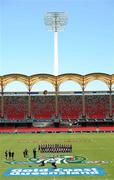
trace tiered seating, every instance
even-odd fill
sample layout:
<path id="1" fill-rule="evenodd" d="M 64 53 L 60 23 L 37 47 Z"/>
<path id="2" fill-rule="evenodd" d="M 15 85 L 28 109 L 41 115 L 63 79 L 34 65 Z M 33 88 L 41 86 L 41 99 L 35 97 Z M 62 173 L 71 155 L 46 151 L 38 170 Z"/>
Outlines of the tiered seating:
<path id="1" fill-rule="evenodd" d="M 4 116 L 6 119 L 13 120 L 22 120 L 26 118 L 27 114 L 28 104 L 27 105 L 28 101 L 28 97 L 24 96 L 4 96 Z"/>
<path id="2" fill-rule="evenodd" d="M 0 117 L 1 115 L 1 95 L 0 97 Z"/>
<path id="3" fill-rule="evenodd" d="M 112 112 L 114 118 L 114 95 L 112 95 Z"/>
<path id="4" fill-rule="evenodd" d="M 83 113 L 82 100 L 82 96 L 80 95 L 59 95 L 58 98 L 58 114 L 60 114 L 61 118 L 64 119 L 76 119 L 80 118 Z M 6 119 L 13 120 L 21 120 L 27 117 L 28 113 L 28 96 L 4 96 L 4 116 Z M 107 95 L 85 95 L 85 113 L 87 118 L 105 118 L 109 116 L 110 112 L 109 96 Z M 43 95 L 41 96 L 31 96 L 31 116 L 32 118 L 41 119 L 48 119 L 52 118 L 55 114 L 55 107 L 56 103 L 55 100 L 55 96 Z M 114 96 L 112 96 L 112 111 L 114 115 Z M 1 96 L 0 98 L 0 115 L 1 113 Z"/>
<path id="5" fill-rule="evenodd" d="M 86 96 L 85 97 L 85 106 L 86 116 L 89 118 L 105 118 L 109 116 L 110 112 L 109 107 L 110 107 L 109 102 L 109 96 L 107 95 L 88 95 Z"/>
<path id="6" fill-rule="evenodd" d="M 31 99 L 31 115 L 33 118 L 40 119 L 48 119 L 52 118 L 52 117 L 55 113 L 55 97 L 53 96 L 32 96 Z"/>
<path id="7" fill-rule="evenodd" d="M 58 101 L 59 114 L 61 114 L 62 119 L 74 119 L 79 118 L 82 114 L 82 96 L 59 96 Z"/>

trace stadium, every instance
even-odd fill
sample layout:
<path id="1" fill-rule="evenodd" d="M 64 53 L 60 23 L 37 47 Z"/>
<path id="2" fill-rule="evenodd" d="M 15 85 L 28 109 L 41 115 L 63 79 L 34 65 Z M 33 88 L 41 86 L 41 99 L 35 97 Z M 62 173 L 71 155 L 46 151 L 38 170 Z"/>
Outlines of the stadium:
<path id="1" fill-rule="evenodd" d="M 30 174 L 29 169 L 34 167 L 38 171 L 40 170 L 39 166 L 42 161 L 42 157 L 45 159 L 46 167 L 50 167 L 53 156 L 56 158 L 57 167 L 62 168 L 64 173 L 64 168 L 68 168 L 67 173 L 69 172 L 69 167 L 76 168 L 80 164 L 87 168 L 93 167 L 93 164 L 104 168 L 107 174 L 111 174 L 111 177 L 107 175 L 109 179 L 113 179 L 113 164 L 113 144 L 114 121 L 113 117 L 114 111 L 114 97 L 112 88 L 113 80 L 113 75 L 98 73 L 91 74 L 88 74 L 84 76 L 77 74 L 62 74 L 58 76 L 47 74 L 39 74 L 31 76 L 27 76 L 20 74 L 12 74 L 1 76 L 0 110 L 1 116 L 0 120 L 1 146 L 2 144 L 1 153 L 1 169 L 7 168 L 7 166 L 11 165 L 13 175 L 15 179 L 18 179 L 19 171 L 12 168 L 20 168 L 20 164 L 24 172 L 20 172 L 20 176 L 25 176 Z M 109 90 L 105 91 L 86 91 L 85 88 L 90 82 L 95 80 L 99 80 L 105 82 Z M 81 91 L 59 91 L 60 84 L 68 80 L 73 81 L 80 85 Z M 20 81 L 29 90 L 25 92 L 9 92 L 5 91 L 6 87 L 9 84 L 16 81 Z M 36 83 L 40 84 L 40 81 L 47 81 L 54 87 L 55 91 L 42 90 L 44 91 L 32 91 L 32 86 Z M 26 147 L 30 154 L 23 158 L 22 153 Z M 9 156 L 9 151 L 14 151 L 15 155 L 12 160 Z M 91 177 L 91 179 L 104 179 L 104 175 L 99 177 Z M 37 176 L 39 172 L 34 171 L 34 169 L 31 169 L 34 176 Z M 61 179 L 68 178 L 70 177 L 66 173 Z M 36 148 L 36 155 L 33 154 L 33 148 Z M 64 157 L 67 162 L 63 164 L 62 161 Z M 83 179 L 88 178 L 86 170 L 83 173 L 87 175 Z M 54 177 L 59 178 L 56 173 L 54 170 Z M 72 146 L 72 150 L 68 150 L 68 146 Z M 8 148 L 6 155 L 3 156 L 4 152 Z M 75 179 L 74 174 L 70 178 L 71 179 Z M 45 179 L 45 177 L 39 177 L 39 179 Z M 2 180 L 7 177 L 1 176 Z M 37 151 L 39 145 L 41 149 Z M 9 176 L 7 172 L 5 176 Z M 45 145 L 45 148 L 41 147 Z M 59 164 L 57 163 L 59 158 Z M 95 173 L 94 171 L 90 173 Z"/>
<path id="2" fill-rule="evenodd" d="M 89 131 L 114 132 L 114 122 L 113 118 L 114 114 L 114 98 L 112 86 L 114 81 L 114 76 L 106 74 L 98 73 L 94 73 L 92 74 L 88 74 L 84 76 L 77 74 L 64 74 L 57 76 L 52 75 L 48 74 L 40 74 L 29 76 L 24 75 L 20 74 L 13 74 L 5 75 L 1 77 L 1 87 L 0 100 L 1 104 L 0 108 L 1 120 L 0 126 L 1 126 L 0 132 L 6 132 L 10 131 L 13 132 L 28 132 L 26 131 L 35 132 L 45 131 L 51 132 L 62 131 L 69 132 L 69 130 L 74 132 L 81 131 Z M 107 86 L 107 91 L 87 91 L 86 87 L 88 83 L 94 80 L 99 80 L 104 82 Z M 5 87 L 12 82 L 19 81 L 25 85 L 28 91 L 24 92 L 9 92 L 5 91 Z M 41 82 L 42 81 L 46 81 L 50 83 L 54 87 L 55 91 L 48 91 L 47 89 L 43 91 L 39 91 L 35 92 L 31 90 L 35 83 Z M 62 83 L 69 81 L 69 80 L 79 84 L 81 91 L 59 91 L 59 88 Z M 42 130 L 41 128 L 47 128 Z"/>
<path id="3" fill-rule="evenodd" d="M 94 2 L 79 1 L 70 3 L 65 0 L 60 5 L 59 0 L 53 2 L 49 1 L 48 3 L 33 0 L 13 1 L 10 2 L 6 0 L 0 4 L 1 15 L 0 22 L 2 28 L 1 32 L 0 53 L 0 152 L 0 179 L 3 180 L 9 179 L 22 180 L 32 179 L 30 180 L 76 180 L 114 180 L 114 174 L 114 95 L 113 52 L 113 17 L 112 13 L 114 8 L 112 1 Z M 58 37 L 59 32 L 63 31 L 68 21 L 68 13 L 62 9 L 68 10 L 71 15 L 71 21 L 66 34 L 64 33 L 63 39 Z M 44 17 L 44 24 L 53 35 L 54 39 L 53 44 L 50 37 L 41 25 L 41 17 L 44 12 Z M 54 67 L 50 68 L 53 63 L 49 60 L 54 59 Z M 54 52 L 54 57 L 52 57 L 52 49 Z M 49 11 L 45 13 L 45 9 Z M 60 41 L 59 47 L 58 40 Z"/>

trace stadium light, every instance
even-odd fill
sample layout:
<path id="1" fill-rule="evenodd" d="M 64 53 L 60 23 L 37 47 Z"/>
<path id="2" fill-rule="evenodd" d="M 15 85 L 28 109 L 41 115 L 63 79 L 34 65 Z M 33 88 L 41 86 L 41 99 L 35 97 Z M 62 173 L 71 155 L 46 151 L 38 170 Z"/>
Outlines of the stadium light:
<path id="1" fill-rule="evenodd" d="M 57 76 L 59 71 L 58 62 L 58 33 L 59 31 L 63 31 L 65 26 L 66 25 L 68 20 L 67 15 L 65 12 L 47 12 L 44 17 L 44 22 L 46 26 L 47 26 L 49 31 L 53 31 L 54 33 L 54 75 Z"/>

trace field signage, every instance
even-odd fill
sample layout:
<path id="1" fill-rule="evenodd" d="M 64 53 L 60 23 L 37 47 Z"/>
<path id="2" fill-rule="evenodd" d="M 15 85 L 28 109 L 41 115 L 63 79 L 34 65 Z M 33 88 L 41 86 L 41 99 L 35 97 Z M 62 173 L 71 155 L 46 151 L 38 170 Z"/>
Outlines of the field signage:
<path id="1" fill-rule="evenodd" d="M 105 175 L 105 174 L 104 170 L 100 167 L 79 167 L 75 168 L 59 168 L 55 169 L 51 168 L 12 168 L 8 169 L 8 171 L 3 175 L 6 176 L 100 176 Z"/>

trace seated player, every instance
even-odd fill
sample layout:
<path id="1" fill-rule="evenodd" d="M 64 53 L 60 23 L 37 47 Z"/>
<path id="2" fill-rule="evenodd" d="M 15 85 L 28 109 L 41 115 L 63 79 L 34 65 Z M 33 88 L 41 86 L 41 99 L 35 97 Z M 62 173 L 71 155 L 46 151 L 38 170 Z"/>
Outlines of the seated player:
<path id="1" fill-rule="evenodd" d="M 41 162 L 40 166 L 45 166 L 45 159 L 43 157 L 41 161 L 40 164 Z"/>
<path id="2" fill-rule="evenodd" d="M 57 167 L 55 158 L 54 157 L 51 161 L 52 166 L 56 169 Z"/>

